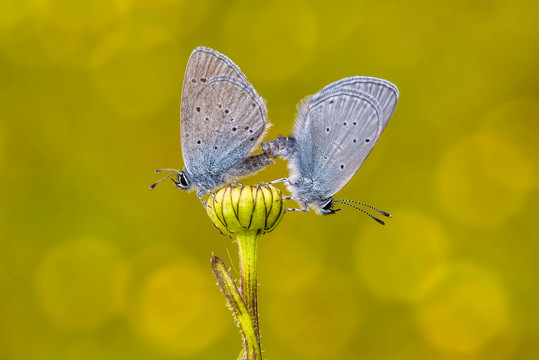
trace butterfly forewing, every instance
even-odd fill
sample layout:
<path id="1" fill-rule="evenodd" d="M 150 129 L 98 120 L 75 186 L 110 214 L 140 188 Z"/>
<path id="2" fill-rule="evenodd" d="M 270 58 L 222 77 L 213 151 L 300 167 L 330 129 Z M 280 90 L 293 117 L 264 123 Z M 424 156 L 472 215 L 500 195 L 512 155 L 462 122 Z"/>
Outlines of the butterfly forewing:
<path id="1" fill-rule="evenodd" d="M 256 92 L 239 68 L 227 57 L 211 49 L 200 47 L 193 51 L 189 59 L 183 85 L 181 111 L 181 134 L 182 152 L 186 168 L 193 174 L 218 173 L 224 172 L 239 161 L 244 159 L 259 142 L 267 126 L 265 105 L 263 100 Z M 240 128 L 245 131 L 240 132 Z"/>
<path id="2" fill-rule="evenodd" d="M 378 139 L 388 123 L 396 107 L 399 95 L 399 92 L 396 86 L 387 80 L 372 77 L 358 76 L 345 78 L 327 86 L 319 92 L 320 96 L 347 90 L 355 91 L 366 95 L 373 98 L 379 108 L 381 109 L 380 126 L 376 139 Z"/>
<path id="3" fill-rule="evenodd" d="M 311 97 L 305 105 L 308 109 L 303 124 L 303 131 L 294 134 L 298 143 L 299 164 L 299 173 L 305 178 L 312 180 L 313 184 L 313 189 L 319 197 L 328 197 L 333 195 L 337 192 L 352 178 L 374 146 L 379 125 L 380 111 L 373 99 L 363 94 L 345 90 L 340 92 L 333 92 L 328 95 Z"/>
<path id="4" fill-rule="evenodd" d="M 200 91 L 194 102 L 195 110 L 192 115 L 191 133 L 184 137 L 183 145 L 189 154 L 189 158 L 186 165 L 191 172 L 195 174 L 215 173 L 214 174 L 224 173 L 237 163 L 247 157 L 252 150 L 258 145 L 264 134 L 267 127 L 265 106 L 263 100 L 242 83 L 230 78 L 216 78 Z"/>

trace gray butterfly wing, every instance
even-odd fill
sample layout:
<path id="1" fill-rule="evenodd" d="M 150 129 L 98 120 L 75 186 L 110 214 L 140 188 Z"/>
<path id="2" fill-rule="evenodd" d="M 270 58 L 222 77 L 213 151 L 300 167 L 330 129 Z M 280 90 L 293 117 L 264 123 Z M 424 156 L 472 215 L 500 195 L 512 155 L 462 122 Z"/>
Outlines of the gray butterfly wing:
<path id="1" fill-rule="evenodd" d="M 299 177 L 313 184 L 311 198 L 322 199 L 331 197 L 346 185 L 358 170 L 376 143 L 387 124 L 396 106 L 399 92 L 394 85 L 381 79 L 358 77 L 344 79 L 329 85 L 315 95 L 304 100 L 299 109 L 293 134 L 297 142 L 297 151 L 292 160 L 292 167 Z"/>
<path id="2" fill-rule="evenodd" d="M 181 139 L 183 159 L 186 167 L 192 175 L 197 176 L 226 174 L 227 170 L 246 157 L 258 145 L 268 127 L 265 103 L 235 64 L 225 56 L 211 49 L 200 47 L 193 51 L 188 63 L 183 85 L 181 113 Z"/>
<path id="3" fill-rule="evenodd" d="M 250 86 L 245 76 L 241 71 L 238 66 L 233 63 L 229 58 L 209 48 L 203 47 L 197 47 L 191 54 L 189 58 L 184 78 L 181 101 L 181 117 L 182 125 L 188 125 L 190 114 L 193 109 L 193 101 L 199 91 L 206 86 L 209 80 L 216 77 L 228 77 L 245 83 Z"/>
<path id="4" fill-rule="evenodd" d="M 363 76 L 356 76 L 354 77 L 344 78 L 327 86 L 318 93 L 321 94 L 327 94 L 343 90 L 350 90 L 362 93 L 368 95 L 374 99 L 384 114 L 383 119 L 382 128 L 379 134 L 378 139 L 383 130 L 384 130 L 396 107 L 399 95 L 398 89 L 395 85 L 388 81 L 383 79 Z"/>

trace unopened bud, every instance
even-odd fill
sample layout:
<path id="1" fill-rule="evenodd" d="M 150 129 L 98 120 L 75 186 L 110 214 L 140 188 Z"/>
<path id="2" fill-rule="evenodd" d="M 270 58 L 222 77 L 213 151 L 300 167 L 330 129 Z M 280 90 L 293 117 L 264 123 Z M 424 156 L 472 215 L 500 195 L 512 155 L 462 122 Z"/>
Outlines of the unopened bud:
<path id="1" fill-rule="evenodd" d="M 215 198 L 210 197 L 208 203 L 207 212 L 215 226 L 220 230 L 222 234 L 233 237 L 238 233 L 246 231 L 260 231 L 261 234 L 272 231 L 280 222 L 285 212 L 285 205 L 283 200 L 281 191 L 272 185 L 240 186 L 231 184 L 221 189 L 215 194 Z"/>

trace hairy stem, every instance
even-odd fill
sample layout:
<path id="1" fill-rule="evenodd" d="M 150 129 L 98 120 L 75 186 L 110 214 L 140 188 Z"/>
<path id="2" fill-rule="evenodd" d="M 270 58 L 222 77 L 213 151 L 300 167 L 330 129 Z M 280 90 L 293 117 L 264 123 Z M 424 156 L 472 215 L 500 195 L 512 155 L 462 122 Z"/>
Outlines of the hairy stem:
<path id="1" fill-rule="evenodd" d="M 213 271 L 218 281 L 218 283 L 227 300 L 228 306 L 232 311 L 239 326 L 243 337 L 245 349 L 245 354 L 248 360 L 262 360 L 259 338 L 258 334 L 255 330 L 255 325 L 242 297 L 233 279 L 222 260 L 216 256 L 212 256 L 211 262 Z"/>

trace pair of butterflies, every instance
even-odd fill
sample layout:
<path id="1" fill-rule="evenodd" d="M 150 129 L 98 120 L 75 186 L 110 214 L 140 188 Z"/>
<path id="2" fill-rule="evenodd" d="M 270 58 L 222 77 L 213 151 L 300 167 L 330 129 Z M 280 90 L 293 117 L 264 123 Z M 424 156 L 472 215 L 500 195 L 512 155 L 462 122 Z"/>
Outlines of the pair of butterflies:
<path id="1" fill-rule="evenodd" d="M 332 214 L 339 210 L 332 208 L 336 202 L 343 203 L 362 211 L 379 222 L 383 222 L 367 212 L 346 202 L 367 206 L 385 216 L 390 215 L 368 205 L 349 200 L 336 200 L 332 197 L 348 183 L 360 167 L 378 140 L 394 111 L 398 100 L 398 90 L 394 84 L 382 79 L 358 76 L 342 79 L 327 86 L 314 95 L 301 101 L 291 137 L 283 137 L 261 144 L 263 154 L 249 156 L 252 151 L 259 146 L 269 126 L 265 103 L 238 67 L 227 57 L 209 48 L 198 47 L 192 53 L 189 59 L 184 80 L 181 101 L 181 144 L 185 170 L 162 169 L 155 172 L 174 171 L 151 186 L 151 190 L 160 182 L 170 177 L 177 187 L 186 190 L 194 190 L 205 206 L 203 196 L 225 184 L 241 177 L 252 174 L 274 162 L 274 157 L 281 157 L 287 160 L 290 173 L 289 177 L 271 182 L 284 182 L 291 193 L 286 199 L 296 200 L 302 208 L 287 210 L 307 212 L 310 205 L 318 214 Z"/>

